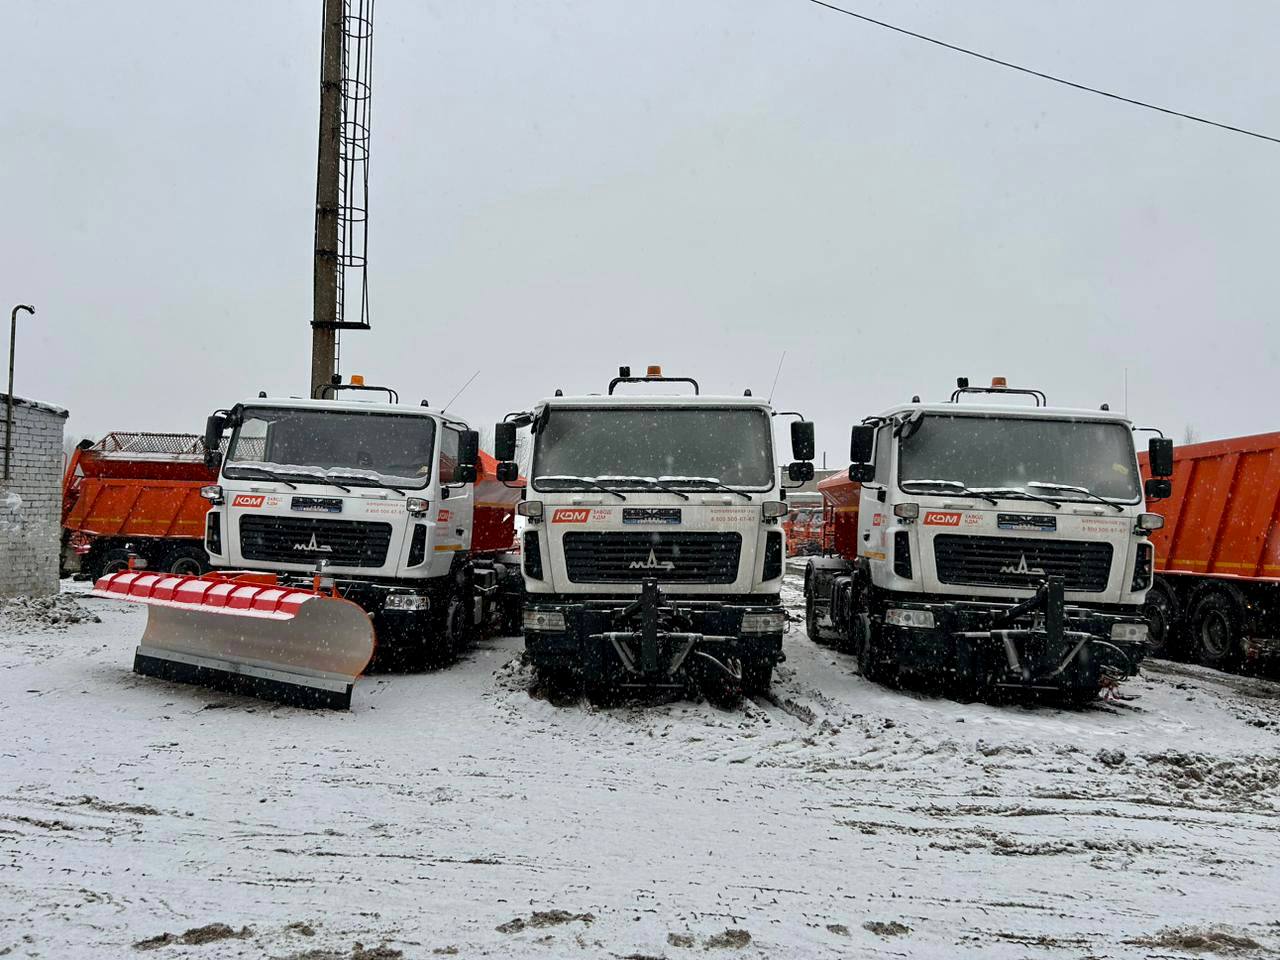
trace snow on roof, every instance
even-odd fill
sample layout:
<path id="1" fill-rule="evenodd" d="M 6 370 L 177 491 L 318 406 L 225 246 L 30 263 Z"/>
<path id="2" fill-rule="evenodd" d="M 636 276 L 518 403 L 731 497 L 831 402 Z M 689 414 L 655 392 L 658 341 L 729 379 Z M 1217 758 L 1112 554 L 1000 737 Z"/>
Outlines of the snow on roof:
<path id="1" fill-rule="evenodd" d="M 59 406 L 14 395 L 13 400 L 15 406 L 23 406 L 38 410 L 64 418 L 69 417 L 69 411 Z M 7 393 L 0 393 L 0 405 L 6 404 L 9 396 Z"/>

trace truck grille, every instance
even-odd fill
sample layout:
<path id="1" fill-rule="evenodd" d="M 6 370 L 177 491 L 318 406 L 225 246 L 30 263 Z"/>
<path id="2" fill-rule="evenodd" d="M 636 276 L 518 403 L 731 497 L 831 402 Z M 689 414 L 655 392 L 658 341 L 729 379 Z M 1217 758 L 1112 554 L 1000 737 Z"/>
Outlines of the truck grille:
<path id="1" fill-rule="evenodd" d="M 1049 575 L 1062 576 L 1066 590 L 1078 592 L 1100 592 L 1106 589 L 1110 573 L 1113 551 L 1110 543 L 1018 538 L 949 535 L 938 535 L 933 541 L 938 578 L 941 582 L 960 585 L 1007 586 L 1023 587 L 1037 584 Z"/>
<path id="2" fill-rule="evenodd" d="M 385 564 L 393 529 L 390 523 L 350 521 L 307 517 L 244 516 L 240 520 L 241 553 L 246 560 L 311 564 L 322 559 L 335 566 L 356 567 L 379 567 Z"/>
<path id="3" fill-rule="evenodd" d="M 580 583 L 636 583 L 651 577 L 661 582 L 722 584 L 731 583 L 737 578 L 742 539 L 737 532 L 580 532 L 566 533 L 562 538 L 569 581 Z"/>

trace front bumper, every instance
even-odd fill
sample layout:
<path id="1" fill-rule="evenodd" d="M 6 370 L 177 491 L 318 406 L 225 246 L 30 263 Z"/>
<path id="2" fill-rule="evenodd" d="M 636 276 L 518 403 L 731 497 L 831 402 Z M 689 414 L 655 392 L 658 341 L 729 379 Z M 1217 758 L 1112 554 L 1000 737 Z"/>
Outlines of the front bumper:
<path id="1" fill-rule="evenodd" d="M 1008 607 L 969 602 L 953 603 L 895 603 L 893 608 L 927 612 L 933 615 L 934 628 L 883 624 L 884 634 L 897 662 L 911 669 L 938 670 L 975 677 L 992 686 L 1061 691 L 1074 688 L 1097 687 L 1109 680 L 1116 681 L 1134 675 L 1146 652 L 1146 641 L 1111 639 L 1114 625 L 1145 625 L 1142 616 L 1104 612 L 1082 607 L 1064 606 L 1058 619 L 1045 611 L 1036 610 L 1008 619 Z"/>
<path id="2" fill-rule="evenodd" d="M 742 633 L 743 618 L 766 614 L 785 624 L 785 616 L 778 601 L 742 604 L 717 601 L 683 600 L 662 596 L 655 588 L 634 600 L 526 603 L 526 617 L 552 613 L 563 617 L 563 629 L 525 629 L 525 647 L 533 663 L 540 668 L 569 670 L 593 677 L 621 676 L 623 686 L 682 686 L 688 673 L 701 671 L 724 672 L 739 678 L 742 662 L 773 665 L 786 659 L 782 649 L 784 629 Z"/>

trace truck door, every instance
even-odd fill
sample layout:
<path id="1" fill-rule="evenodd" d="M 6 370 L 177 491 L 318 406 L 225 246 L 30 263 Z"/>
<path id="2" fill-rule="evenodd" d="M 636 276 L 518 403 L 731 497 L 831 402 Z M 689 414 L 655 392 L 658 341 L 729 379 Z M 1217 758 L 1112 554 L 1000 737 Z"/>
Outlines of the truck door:
<path id="1" fill-rule="evenodd" d="M 433 576 L 447 574 L 455 552 L 470 550 L 472 533 L 474 488 L 472 484 L 460 483 L 456 476 L 459 450 L 460 428 L 442 423 L 437 461 L 437 466 L 441 496 L 434 509 L 434 527 L 432 569 Z"/>

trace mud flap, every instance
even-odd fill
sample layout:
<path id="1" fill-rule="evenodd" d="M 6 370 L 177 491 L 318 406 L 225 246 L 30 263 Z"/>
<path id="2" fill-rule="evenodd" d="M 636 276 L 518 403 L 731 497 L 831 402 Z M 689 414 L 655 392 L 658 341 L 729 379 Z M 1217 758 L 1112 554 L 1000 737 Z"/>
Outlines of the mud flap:
<path id="1" fill-rule="evenodd" d="M 280 586 L 271 575 L 183 577 L 127 571 L 99 579 L 90 595 L 147 604 L 148 622 L 135 655 L 134 672 L 181 682 L 198 683 L 300 706 L 349 709 L 353 686 L 372 658 L 375 647 L 374 625 L 364 611 L 352 602 L 323 593 Z"/>

